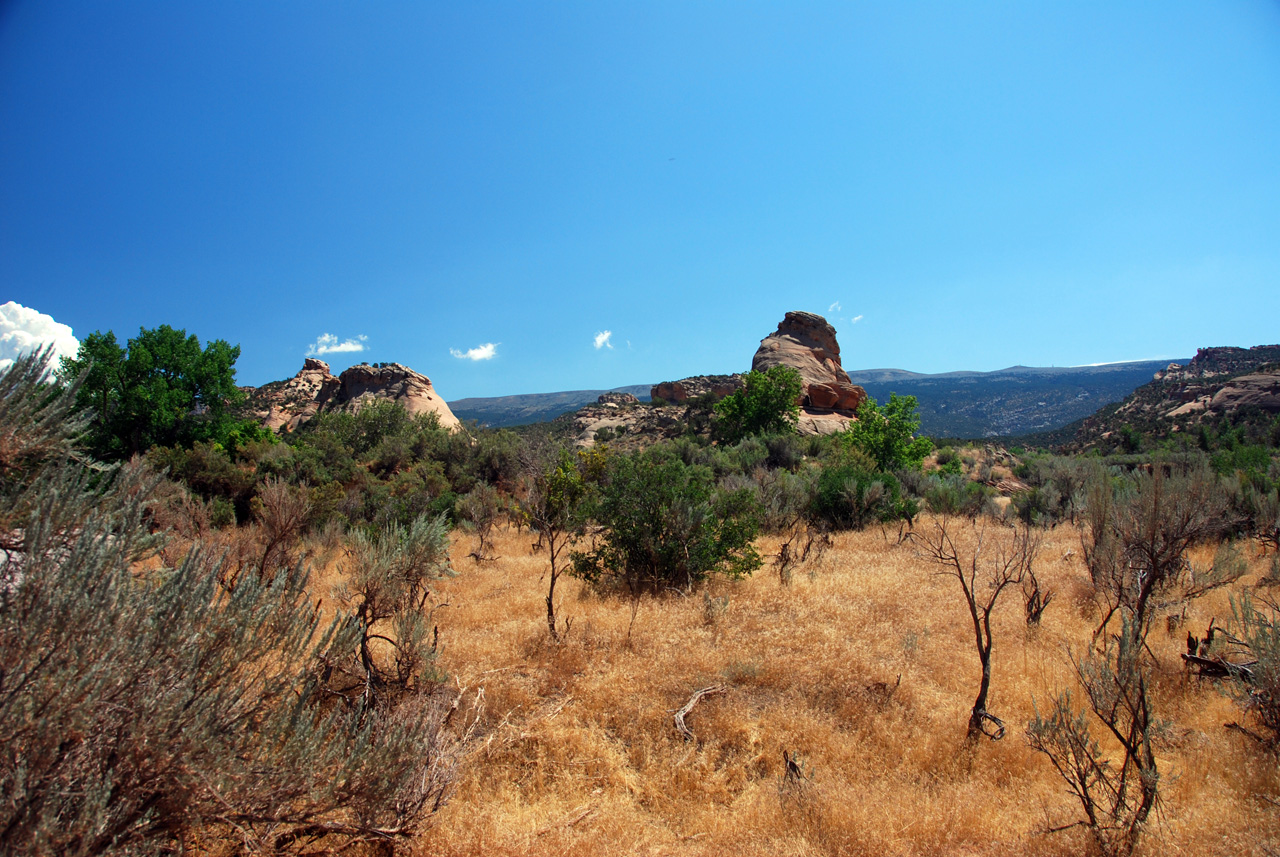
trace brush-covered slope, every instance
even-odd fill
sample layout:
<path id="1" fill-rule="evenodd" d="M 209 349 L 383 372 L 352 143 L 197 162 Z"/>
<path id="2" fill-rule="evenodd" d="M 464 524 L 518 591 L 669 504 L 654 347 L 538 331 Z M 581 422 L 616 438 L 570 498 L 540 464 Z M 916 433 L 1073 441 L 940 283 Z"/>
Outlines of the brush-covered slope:
<path id="1" fill-rule="evenodd" d="M 1104 443 L 1126 427 L 1156 440 L 1199 430 L 1201 423 L 1215 425 L 1227 418 L 1234 424 L 1258 428 L 1270 425 L 1280 414 L 1280 345 L 1262 345 L 1250 348 L 1228 347 L 1202 348 L 1190 362 L 1170 364 L 1121 402 L 1101 410 L 1083 421 L 1067 445 L 1076 448 L 1086 448 Z"/>
<path id="2" fill-rule="evenodd" d="M 1168 361 L 1144 361 L 1079 367 L 1034 367 L 1016 366 L 992 372 L 954 372 L 939 374 L 920 374 L 897 369 L 856 370 L 849 373 L 852 382 L 863 387 L 876 401 L 887 401 L 891 393 L 917 396 L 922 432 L 933 436 L 970 438 L 1021 435 L 1058 428 L 1092 414 L 1108 403 L 1118 402 L 1168 366 Z"/>

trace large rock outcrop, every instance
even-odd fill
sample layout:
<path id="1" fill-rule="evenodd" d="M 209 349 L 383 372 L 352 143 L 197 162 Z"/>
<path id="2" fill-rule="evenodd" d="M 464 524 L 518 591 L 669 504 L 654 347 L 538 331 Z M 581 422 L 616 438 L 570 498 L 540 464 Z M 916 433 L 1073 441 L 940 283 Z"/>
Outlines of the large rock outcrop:
<path id="1" fill-rule="evenodd" d="M 656 384 L 651 389 L 651 399 L 680 404 L 710 394 L 718 398 L 725 398 L 744 386 L 743 375 L 735 373 L 731 375 L 704 375 Z"/>
<path id="2" fill-rule="evenodd" d="M 291 379 L 266 385 L 249 393 L 249 409 L 267 428 L 291 430 L 323 410 L 355 410 L 372 401 L 384 399 L 400 402 L 410 414 L 436 413 L 442 427 L 453 429 L 461 424 L 442 398 L 437 394 L 428 378 L 398 363 L 352 366 L 337 376 L 332 375 L 328 363 L 308 357 L 301 371 Z"/>
<path id="3" fill-rule="evenodd" d="M 805 410 L 845 412 L 851 414 L 868 397 L 864 389 L 850 383 L 840 361 L 840 349 L 834 328 L 821 316 L 810 312 L 787 312 L 777 331 L 763 339 L 752 361 L 752 371 L 766 371 L 774 366 L 783 365 L 796 369 L 801 376 L 803 387 L 800 405 Z"/>
<path id="4" fill-rule="evenodd" d="M 1208 410 L 1217 413 L 1232 414 L 1242 409 L 1254 409 L 1269 413 L 1280 413 L 1280 368 L 1233 378 L 1213 395 L 1208 404 Z"/>

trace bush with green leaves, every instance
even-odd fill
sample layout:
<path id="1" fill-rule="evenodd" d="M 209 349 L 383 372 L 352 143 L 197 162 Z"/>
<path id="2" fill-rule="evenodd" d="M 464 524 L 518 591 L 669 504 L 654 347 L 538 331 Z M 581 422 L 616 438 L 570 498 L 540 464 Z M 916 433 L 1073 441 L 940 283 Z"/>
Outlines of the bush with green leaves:
<path id="1" fill-rule="evenodd" d="M 971 481 L 964 475 L 943 473 L 926 475 L 924 486 L 924 498 L 930 510 L 936 514 L 966 517 L 972 519 L 985 512 L 993 512 L 993 502 L 994 490 L 981 483 Z"/>
<path id="2" fill-rule="evenodd" d="M 751 435 L 793 433 L 799 416 L 799 400 L 804 385 L 799 372 L 789 366 L 777 365 L 763 372 L 751 370 L 744 378 L 744 386 L 726 397 L 715 406 L 715 434 L 724 440 L 732 444 Z"/>
<path id="3" fill-rule="evenodd" d="M 813 518 L 835 529 L 861 529 L 872 523 L 898 520 L 913 521 L 919 510 L 918 502 L 903 491 L 900 481 L 891 473 L 876 470 L 873 463 L 864 456 L 854 456 L 852 462 L 829 465 L 823 469 L 819 478 L 812 509 Z"/>
<path id="4" fill-rule="evenodd" d="M 890 401 L 881 408 L 872 398 L 867 398 L 858 409 L 856 418 L 840 436 L 846 447 L 859 450 L 873 460 L 878 470 L 888 472 L 903 470 L 918 470 L 934 446 L 928 437 L 914 437 L 920 423 L 916 397 L 891 394 Z"/>
<path id="5" fill-rule="evenodd" d="M 267 579 L 247 574 L 230 590 L 222 585 L 218 559 L 195 551 L 175 568 L 138 565 L 157 546 L 144 517 L 150 490 L 159 480 L 140 461 L 112 469 L 79 459 L 72 441 L 80 426 L 68 411 L 80 380 L 60 395 L 41 384 L 47 357 L 20 358 L 0 379 L 0 494 L 7 501 L 0 513 L 6 548 L 0 559 L 0 825 L 6 854 L 179 854 L 225 837 L 247 852 L 293 853 L 342 847 L 355 841 L 390 843 L 410 836 L 446 797 L 460 755 L 445 725 L 454 697 L 434 681 L 373 702 L 336 695 L 325 666 L 355 658 L 370 624 L 341 616 L 323 624 L 302 568 L 285 568 Z"/>
<path id="6" fill-rule="evenodd" d="M 546 548 L 549 563 L 548 588 L 545 600 L 548 629 L 552 639 L 558 641 L 560 637 L 557 625 L 555 590 L 560 577 L 568 567 L 562 555 L 565 549 L 575 543 L 581 535 L 586 524 L 590 500 L 595 487 L 587 473 L 592 460 L 584 452 L 575 456 L 567 450 L 529 449 L 526 456 L 526 482 L 524 496 L 519 508 L 530 529 L 538 534 L 540 544 Z"/>
<path id="7" fill-rule="evenodd" d="M 748 490 L 718 491 L 710 469 L 689 465 L 657 449 L 616 458 L 593 510 L 593 518 L 605 529 L 598 547 L 591 551 L 573 553 L 573 574 L 591 582 L 624 586 L 634 595 L 671 588 L 687 589 L 717 573 L 736 579 L 751 574 L 762 562 L 752 543 L 759 530 L 759 509 Z"/>

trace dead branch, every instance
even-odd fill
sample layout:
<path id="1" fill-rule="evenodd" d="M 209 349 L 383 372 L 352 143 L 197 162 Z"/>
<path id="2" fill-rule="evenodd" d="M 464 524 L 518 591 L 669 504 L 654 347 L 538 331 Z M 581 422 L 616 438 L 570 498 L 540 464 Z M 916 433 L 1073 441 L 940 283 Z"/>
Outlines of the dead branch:
<path id="1" fill-rule="evenodd" d="M 566 829 L 571 827 L 595 814 L 596 810 L 595 806 L 591 804 L 585 804 L 574 811 L 563 820 L 555 824 L 543 828 L 534 833 L 537 838 L 557 830 Z"/>
<path id="2" fill-rule="evenodd" d="M 673 716 L 675 727 L 686 742 L 695 741 L 695 736 L 687 726 L 685 722 L 685 718 L 704 696 L 724 693 L 728 687 L 724 685 L 715 685 L 700 689 L 694 692 L 684 706 L 677 710 Z"/>

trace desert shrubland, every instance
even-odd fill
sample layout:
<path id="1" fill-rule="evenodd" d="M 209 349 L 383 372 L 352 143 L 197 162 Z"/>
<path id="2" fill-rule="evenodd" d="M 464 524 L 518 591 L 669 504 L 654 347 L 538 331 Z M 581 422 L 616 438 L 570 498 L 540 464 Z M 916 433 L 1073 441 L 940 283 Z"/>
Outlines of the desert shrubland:
<path id="1" fill-rule="evenodd" d="M 834 535 L 832 548 L 782 587 L 774 574 L 710 582 L 701 593 L 633 601 L 574 580 L 562 583 L 559 610 L 573 625 L 558 645 L 548 638 L 543 615 L 545 559 L 512 530 L 498 536 L 500 563 L 466 569 L 440 589 L 451 605 L 441 624 L 442 666 L 485 703 L 483 735 L 465 764 L 457 793 L 419 845 L 422 853 L 458 854 L 1080 854 L 1097 848 L 1075 798 L 1048 760 L 1028 743 L 1027 728 L 1065 689 L 1082 698 L 1075 659 L 1088 650 L 1101 615 L 1081 549 L 1081 529 L 1065 525 L 1043 532 L 1034 570 L 1042 585 L 1060 594 L 1030 628 L 1018 598 L 1001 599 L 990 616 L 993 634 L 991 704 L 1007 725 L 1004 740 L 970 742 L 967 731 L 980 672 L 971 617 L 955 580 L 943 576 L 894 530 L 877 527 Z M 1152 749 L 1161 773 L 1158 800 L 1137 844 L 1140 853 L 1197 854 L 1263 853 L 1280 845 L 1280 823 L 1273 802 L 1280 787 L 1275 760 L 1256 740 L 1223 724 L 1260 725 L 1225 683 L 1191 676 L 1182 665 L 1186 627 L 1201 629 L 1230 617 L 1233 588 L 1224 586 L 1185 606 L 1185 625 L 1171 635 L 1162 624 L 1147 637 Z M 683 741 L 671 718 L 696 690 L 715 685 L 725 691 L 702 699 L 687 717 L 695 741 Z M 1232 586 L 1249 586 L 1266 571 L 1268 558 L 1247 553 L 1249 574 Z M 1211 565 L 1215 548 L 1206 544 L 1190 550 L 1193 563 Z M 953 529 L 962 549 L 973 549 L 968 524 Z M 1114 738 L 1098 737 L 1102 754 L 1119 759 Z M 777 552 L 778 539 L 764 538 L 761 553 Z M 454 555 L 471 549 L 464 536 Z"/>

